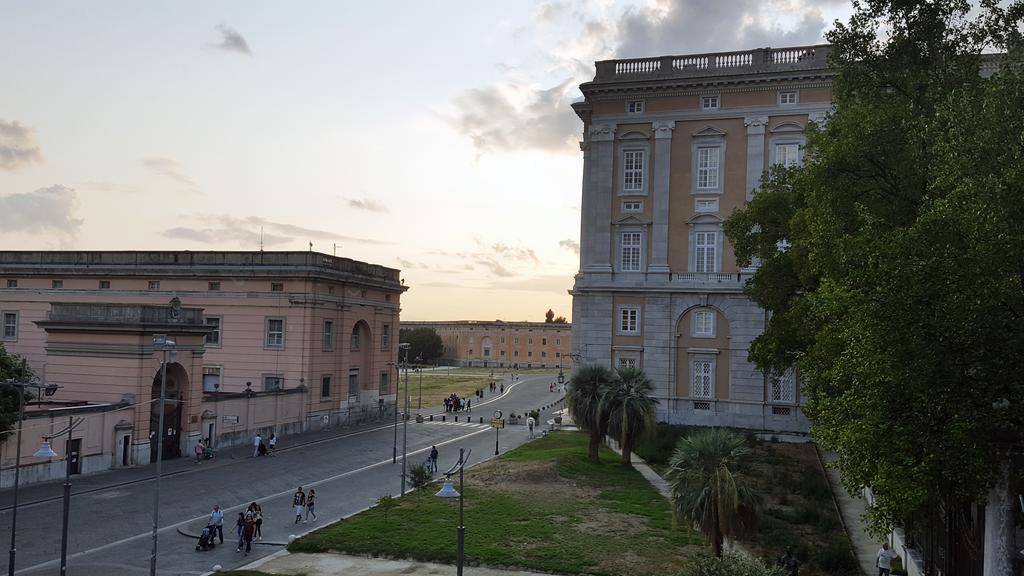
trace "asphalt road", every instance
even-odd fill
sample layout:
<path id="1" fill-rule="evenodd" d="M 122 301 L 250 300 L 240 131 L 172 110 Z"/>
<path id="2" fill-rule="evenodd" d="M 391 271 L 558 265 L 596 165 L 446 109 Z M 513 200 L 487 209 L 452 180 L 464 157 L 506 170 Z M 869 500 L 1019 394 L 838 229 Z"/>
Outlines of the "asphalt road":
<path id="1" fill-rule="evenodd" d="M 280 550 L 288 539 L 367 508 L 383 495 L 400 493 L 402 426 L 398 427 L 398 464 L 392 464 L 393 426 L 370 426 L 343 434 L 312 434 L 283 438 L 276 457 L 246 458 L 240 448 L 203 464 L 169 463 L 161 487 L 157 572 L 162 575 L 198 575 L 209 571 L 216 563 L 229 570 Z M 153 466 L 75 478 L 70 517 L 68 574 L 88 576 L 132 576 L 148 574 L 152 546 Z M 457 461 L 460 446 L 471 450 L 470 465 L 495 456 L 495 430 L 488 426 L 494 410 L 519 413 L 553 403 L 562 395 L 549 393 L 550 375 L 521 379 L 500 395 L 485 394 L 484 400 L 473 403 L 472 423 L 461 414 L 458 422 L 439 422 L 408 422 L 408 464 L 424 462 L 432 444 L 440 451 L 439 467 L 442 472 Z M 16 574 L 59 575 L 62 518 L 61 483 L 22 489 L 18 513 Z M 252 500 L 260 503 L 264 512 L 263 537 L 248 556 L 235 552 L 234 519 Z M 214 503 L 225 510 L 225 544 L 205 553 L 194 551 L 195 538 L 185 535 L 201 529 Z M 290 497 L 299 485 L 317 490 L 317 521 L 295 524 Z M 507 427 L 498 433 L 499 451 L 504 452 L 528 440 L 528 431 L 524 425 Z M 0 492 L 0 546 L 8 546 L 10 531 L 10 490 Z M 6 553 L 0 559 L 2 574 L 9 570 Z M 542 414 L 542 422 L 563 405 L 559 404 Z"/>

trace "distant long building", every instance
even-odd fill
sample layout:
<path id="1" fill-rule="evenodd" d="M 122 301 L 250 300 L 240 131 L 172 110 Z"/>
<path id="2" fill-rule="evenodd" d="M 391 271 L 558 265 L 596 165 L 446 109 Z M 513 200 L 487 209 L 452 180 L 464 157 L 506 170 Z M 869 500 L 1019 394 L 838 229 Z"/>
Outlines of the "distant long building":
<path id="1" fill-rule="evenodd" d="M 411 329 L 424 327 L 434 329 L 442 339 L 444 350 L 442 361 L 451 365 L 508 368 L 545 368 L 558 367 L 568 369 L 572 367 L 570 355 L 572 351 L 571 338 L 572 325 L 567 323 L 481 321 L 462 321 L 418 322 L 402 321 L 402 329 Z"/>

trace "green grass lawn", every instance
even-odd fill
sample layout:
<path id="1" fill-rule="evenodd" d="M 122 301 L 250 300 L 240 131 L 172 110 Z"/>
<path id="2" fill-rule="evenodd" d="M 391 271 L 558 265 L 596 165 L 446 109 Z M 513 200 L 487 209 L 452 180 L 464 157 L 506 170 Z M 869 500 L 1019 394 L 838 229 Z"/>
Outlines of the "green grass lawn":
<path id="1" fill-rule="evenodd" d="M 466 563 L 523 568 L 569 574 L 620 575 L 674 574 L 694 555 L 707 553 L 700 536 L 688 528 L 673 528 L 669 505 L 637 471 L 620 467 L 616 454 L 604 449 L 598 466 L 586 462 L 586 435 L 564 431 L 541 438 L 467 472 L 465 486 Z M 456 560 L 456 531 L 459 499 L 442 499 L 433 495 L 440 487 L 435 484 L 400 499 L 387 518 L 376 508 L 337 524 L 320 529 L 292 543 L 288 549 L 295 552 L 333 551 L 451 563 Z"/>
<path id="2" fill-rule="evenodd" d="M 491 381 L 501 382 L 511 372 L 507 369 L 473 368 L 460 368 L 425 370 L 421 373 L 410 370 L 408 375 L 410 412 L 414 413 L 420 409 L 420 392 L 422 387 L 422 410 L 440 408 L 444 398 L 454 393 L 464 398 L 468 397 L 476 402 L 472 392 L 481 388 L 487 390 Z M 559 370 L 555 369 L 541 369 L 521 370 L 514 372 L 522 377 L 530 377 L 540 375 L 551 375 L 554 382 Z M 404 403 L 405 374 L 403 370 L 400 392 Z M 493 396 L 487 391 L 485 399 Z"/>

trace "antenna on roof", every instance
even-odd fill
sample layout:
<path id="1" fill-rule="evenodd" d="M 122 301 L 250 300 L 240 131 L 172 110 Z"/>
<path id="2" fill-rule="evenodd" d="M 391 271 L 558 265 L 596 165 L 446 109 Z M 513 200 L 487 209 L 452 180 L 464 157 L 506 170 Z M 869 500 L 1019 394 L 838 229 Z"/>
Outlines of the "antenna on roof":
<path id="1" fill-rule="evenodd" d="M 309 250 L 312 254 L 313 250 L 313 243 L 311 240 L 309 243 Z"/>
<path id="2" fill-rule="evenodd" d="M 261 226 L 260 229 L 260 252 L 263 252 L 264 248 L 264 242 L 263 238 L 264 234 L 263 230 L 263 226 Z"/>

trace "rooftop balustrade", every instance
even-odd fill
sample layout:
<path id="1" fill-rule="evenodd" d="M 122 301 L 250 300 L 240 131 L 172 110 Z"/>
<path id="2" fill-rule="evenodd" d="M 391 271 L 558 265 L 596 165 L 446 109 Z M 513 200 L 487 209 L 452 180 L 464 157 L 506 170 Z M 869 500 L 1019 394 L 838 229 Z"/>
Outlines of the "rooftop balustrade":
<path id="1" fill-rule="evenodd" d="M 829 45 L 778 48 L 761 48 L 747 51 L 668 56 L 648 58 L 597 61 L 595 82 L 655 79 L 690 78 L 709 76 L 796 71 L 801 70 L 824 69 L 828 67 Z"/>

